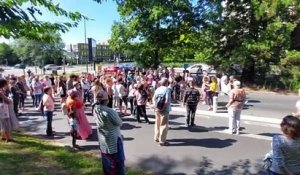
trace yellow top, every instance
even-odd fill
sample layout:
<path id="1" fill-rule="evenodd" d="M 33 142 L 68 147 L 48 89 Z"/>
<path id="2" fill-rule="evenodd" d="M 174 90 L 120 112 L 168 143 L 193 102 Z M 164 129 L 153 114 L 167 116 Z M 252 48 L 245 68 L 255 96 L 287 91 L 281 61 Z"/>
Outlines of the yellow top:
<path id="1" fill-rule="evenodd" d="M 214 92 L 218 92 L 217 91 L 218 84 L 216 82 L 212 82 L 210 85 L 210 91 Z"/>

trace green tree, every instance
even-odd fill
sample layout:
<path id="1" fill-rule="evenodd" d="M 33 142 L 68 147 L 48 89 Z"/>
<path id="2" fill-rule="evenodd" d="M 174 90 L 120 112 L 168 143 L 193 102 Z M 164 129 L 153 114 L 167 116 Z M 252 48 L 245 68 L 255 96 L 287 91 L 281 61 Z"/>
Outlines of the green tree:
<path id="1" fill-rule="evenodd" d="M 72 12 L 65 10 L 61 8 L 58 2 L 47 0 L 0 0 L 0 36 L 7 38 L 18 38 L 23 37 L 34 40 L 45 41 L 53 41 L 52 35 L 48 34 L 59 31 L 64 33 L 68 31 L 72 27 L 76 27 L 79 21 L 84 18 L 89 19 L 78 12 Z M 58 22 L 44 22 L 38 20 L 38 16 L 43 15 L 40 8 L 44 8 L 53 14 L 57 16 L 63 16 L 68 18 L 71 22 L 56 23 Z M 96 2 L 101 3 L 101 0 L 92 0 Z"/>
<path id="2" fill-rule="evenodd" d="M 225 62 L 238 63 L 236 62 L 244 64 L 244 78 L 252 82 L 255 80 L 264 80 L 265 74 L 270 69 L 269 65 L 272 63 L 275 64 L 279 64 L 280 60 L 285 55 L 285 51 L 289 49 L 291 45 L 291 34 L 296 26 L 298 17 L 297 19 L 292 12 L 291 14 L 291 8 L 299 12 L 299 1 L 281 0 L 267 1 L 251 0 L 247 0 L 240 2 L 233 0 L 227 0 L 223 7 L 222 21 L 219 33 L 221 39 L 219 43 L 218 55 L 224 57 L 222 58 Z"/>
<path id="3" fill-rule="evenodd" d="M 113 37 L 118 35 L 112 32 L 112 39 L 111 44 L 121 38 L 128 40 L 122 43 L 129 43 L 136 42 L 139 49 L 141 49 L 137 55 L 144 55 L 143 57 L 145 61 L 144 64 L 150 65 L 153 67 L 157 67 L 164 58 L 164 54 L 163 50 L 169 48 L 173 46 L 173 42 L 178 39 L 184 30 L 190 28 L 191 24 L 189 21 L 193 19 L 192 4 L 187 0 L 166 1 L 156 0 L 149 1 L 147 0 L 142 0 L 138 1 L 134 0 L 117 0 L 118 10 L 121 16 L 121 21 L 122 25 L 127 26 L 128 30 L 130 34 L 128 38 L 126 37 L 123 37 L 122 32 L 120 37 Z M 121 31 L 121 24 L 115 28 L 120 28 L 115 31 Z"/>
<path id="4" fill-rule="evenodd" d="M 53 36 L 55 42 L 46 42 L 30 40 L 24 38 L 16 40 L 14 44 L 14 49 L 20 60 L 26 64 L 39 66 L 43 66 L 46 64 L 60 64 L 62 63 L 63 53 L 64 44 L 63 44 L 59 34 L 52 34 L 52 38 Z"/>
<path id="5" fill-rule="evenodd" d="M 19 61 L 14 51 L 11 47 L 11 46 L 5 43 L 0 43 L 0 64 L 4 64 L 13 65 L 19 62 Z"/>

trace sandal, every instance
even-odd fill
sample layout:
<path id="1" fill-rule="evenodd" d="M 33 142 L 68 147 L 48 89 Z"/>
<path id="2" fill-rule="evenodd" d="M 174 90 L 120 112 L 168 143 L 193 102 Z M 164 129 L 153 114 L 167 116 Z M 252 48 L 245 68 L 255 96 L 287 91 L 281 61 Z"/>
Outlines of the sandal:
<path id="1" fill-rule="evenodd" d="M 167 142 L 164 142 L 160 143 L 160 146 L 169 146 L 170 144 L 170 143 L 166 141 Z"/>

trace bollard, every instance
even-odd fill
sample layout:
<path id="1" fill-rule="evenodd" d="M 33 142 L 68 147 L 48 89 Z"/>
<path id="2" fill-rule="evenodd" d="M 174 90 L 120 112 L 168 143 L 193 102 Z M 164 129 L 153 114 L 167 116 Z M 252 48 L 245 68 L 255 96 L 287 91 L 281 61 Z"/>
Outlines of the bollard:
<path id="1" fill-rule="evenodd" d="M 217 113 L 218 103 L 218 97 L 217 96 L 213 96 L 213 112 L 216 113 Z"/>

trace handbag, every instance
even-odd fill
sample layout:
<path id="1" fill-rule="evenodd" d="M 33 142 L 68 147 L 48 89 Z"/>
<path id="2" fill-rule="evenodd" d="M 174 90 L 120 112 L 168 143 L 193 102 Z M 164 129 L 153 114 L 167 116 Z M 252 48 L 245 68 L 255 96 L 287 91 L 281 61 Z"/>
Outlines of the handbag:
<path id="1" fill-rule="evenodd" d="M 8 104 L 4 103 L 0 103 L 0 119 L 4 119 L 9 118 L 9 113 Z"/>
<path id="2" fill-rule="evenodd" d="M 268 157 L 264 159 L 263 160 L 263 167 L 265 170 L 269 170 L 272 164 L 272 158 Z"/>

